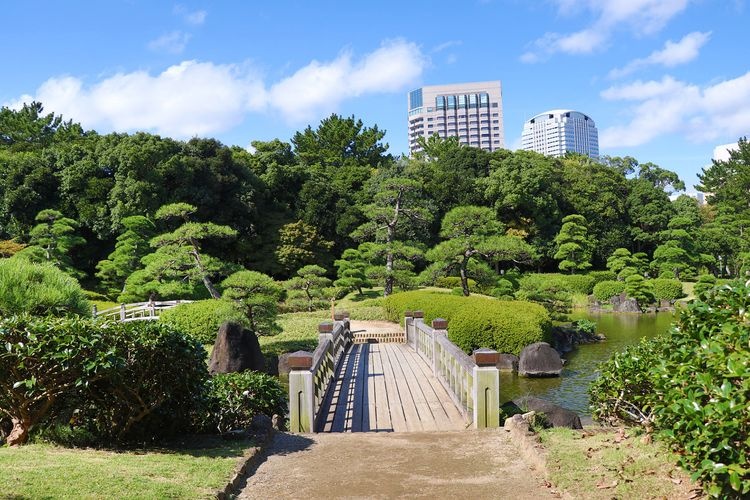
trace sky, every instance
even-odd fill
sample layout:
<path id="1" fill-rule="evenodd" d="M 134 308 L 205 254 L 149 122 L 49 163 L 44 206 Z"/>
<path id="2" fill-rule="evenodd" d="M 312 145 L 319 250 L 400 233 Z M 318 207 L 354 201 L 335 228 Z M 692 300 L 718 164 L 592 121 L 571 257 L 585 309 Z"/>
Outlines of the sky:
<path id="1" fill-rule="evenodd" d="M 354 116 L 387 132 L 384 140 L 394 155 L 408 153 L 406 92 L 420 86 L 491 80 L 502 81 L 506 148 L 517 149 L 524 121 L 549 109 L 570 108 L 591 115 L 599 129 L 601 154 L 632 157 L 678 172 L 691 190 L 701 169 L 709 165 L 714 147 L 750 134 L 749 5 L 743 0 L 540 0 L 390 1 L 272 1 L 176 2 L 136 0 L 82 1 L 38 1 L 4 2 L 0 35 L 4 63 L 0 72 L 0 105 L 17 108 L 24 102 L 41 101 L 46 109 L 101 133 L 147 131 L 176 138 L 215 137 L 226 144 L 250 147 L 251 140 L 290 139 L 295 132 L 334 113 Z"/>

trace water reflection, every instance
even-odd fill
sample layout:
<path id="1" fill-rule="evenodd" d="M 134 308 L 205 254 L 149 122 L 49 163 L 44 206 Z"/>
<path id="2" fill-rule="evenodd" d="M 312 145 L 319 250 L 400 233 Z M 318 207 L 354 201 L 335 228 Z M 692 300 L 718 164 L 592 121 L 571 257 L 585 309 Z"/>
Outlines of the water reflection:
<path id="1" fill-rule="evenodd" d="M 590 415 L 587 390 L 590 382 L 596 378 L 598 364 L 610 357 L 612 353 L 623 350 L 629 345 L 639 342 L 641 338 L 654 336 L 667 330 L 673 319 L 673 313 L 638 314 L 622 313 L 597 313 L 577 312 L 572 315 L 572 319 L 586 319 L 596 322 L 598 333 L 603 333 L 607 338 L 605 342 L 578 346 L 576 350 L 566 355 L 567 361 L 561 377 L 557 378 L 533 379 L 519 377 L 515 374 L 501 373 L 500 381 L 501 401 L 505 402 L 518 396 L 531 395 L 545 399 L 570 409 L 581 415 Z"/>

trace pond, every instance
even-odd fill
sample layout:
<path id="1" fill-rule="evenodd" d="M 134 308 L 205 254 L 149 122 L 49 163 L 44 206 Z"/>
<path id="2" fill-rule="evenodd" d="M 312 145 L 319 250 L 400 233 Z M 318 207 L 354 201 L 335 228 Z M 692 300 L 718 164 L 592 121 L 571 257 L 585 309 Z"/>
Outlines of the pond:
<path id="1" fill-rule="evenodd" d="M 563 357 L 567 360 L 560 378 L 527 378 L 501 371 L 500 381 L 501 403 L 520 396 L 530 395 L 550 401 L 576 412 L 581 416 L 590 416 L 588 392 L 589 383 L 596 378 L 598 364 L 608 359 L 612 353 L 623 350 L 628 346 L 639 342 L 641 338 L 654 336 L 667 330 L 673 319 L 673 314 L 669 312 L 646 314 L 618 313 L 600 313 L 574 312 L 572 319 L 587 319 L 597 323 L 597 332 L 605 335 L 607 340 L 599 343 L 580 345 Z"/>

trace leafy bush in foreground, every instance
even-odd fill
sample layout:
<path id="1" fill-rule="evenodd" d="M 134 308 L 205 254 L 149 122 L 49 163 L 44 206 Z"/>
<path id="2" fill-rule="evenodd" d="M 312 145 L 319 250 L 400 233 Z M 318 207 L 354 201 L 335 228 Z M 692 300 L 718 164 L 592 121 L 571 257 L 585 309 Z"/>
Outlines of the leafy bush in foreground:
<path id="1" fill-rule="evenodd" d="M 276 414 L 282 416 L 286 413 L 288 395 L 277 378 L 263 373 L 247 371 L 239 373 L 216 374 L 210 381 L 210 392 L 211 402 L 210 421 L 220 433 L 235 429 L 244 429 L 250 425 L 254 416 L 261 414 L 271 417 Z"/>
<path id="2" fill-rule="evenodd" d="M 413 291 L 391 295 L 384 300 L 384 305 L 388 318 L 393 321 L 401 322 L 405 310 L 422 310 L 428 323 L 433 319 L 440 317 L 449 320 L 449 338 L 464 351 L 469 352 L 480 347 L 488 347 L 503 352 L 518 354 L 523 347 L 534 342 L 549 340 L 550 318 L 546 310 L 540 305 L 522 301 L 504 301 L 482 297 L 461 297 L 453 295 L 421 291 Z"/>
<path id="3" fill-rule="evenodd" d="M 52 315 L 59 316 L 69 314 L 76 314 L 84 316 L 91 316 L 91 307 L 83 290 L 76 280 L 51 264 L 36 264 L 22 258 L 0 259 L 0 316 L 27 313 L 35 315 Z"/>
<path id="4" fill-rule="evenodd" d="M 184 304 L 165 310 L 160 314 L 159 322 L 170 325 L 179 331 L 186 334 L 204 344 L 213 344 L 220 326 L 224 321 L 233 321 L 248 326 L 248 318 L 228 301 L 216 299 L 208 299 Z"/>
<path id="5" fill-rule="evenodd" d="M 703 482 L 712 496 L 728 498 L 746 498 L 750 492 L 750 391 L 750 326 L 747 321 L 750 304 L 750 285 L 736 282 L 707 292 L 702 298 L 691 302 L 680 314 L 669 335 L 642 343 L 614 356 L 600 366 L 601 376 L 591 385 L 591 398 L 594 416 L 603 421 L 622 420 L 639 423 L 653 428 L 679 451 L 681 464 Z"/>

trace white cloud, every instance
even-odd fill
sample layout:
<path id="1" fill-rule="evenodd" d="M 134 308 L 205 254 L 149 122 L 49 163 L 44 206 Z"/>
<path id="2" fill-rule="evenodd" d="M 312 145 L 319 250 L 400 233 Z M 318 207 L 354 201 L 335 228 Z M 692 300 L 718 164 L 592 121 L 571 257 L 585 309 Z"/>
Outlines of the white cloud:
<path id="1" fill-rule="evenodd" d="M 174 14 L 180 16 L 186 24 L 197 26 L 204 23 L 208 13 L 204 10 L 191 11 L 182 5 L 176 5 L 173 10 Z"/>
<path id="2" fill-rule="evenodd" d="M 153 40 L 148 43 L 148 48 L 153 51 L 171 54 L 178 54 L 182 53 L 191 37 L 190 34 L 179 31 L 175 31 L 165 34 L 156 39 Z"/>
<path id="3" fill-rule="evenodd" d="M 541 61 L 556 53 L 577 54 L 586 54 L 601 50 L 606 47 L 615 31 L 621 29 L 630 31 L 637 36 L 652 34 L 661 30 L 671 18 L 683 11 L 691 0 L 556 0 L 560 15 L 567 16 L 577 15 L 582 11 L 590 11 L 595 17 L 590 26 L 578 31 L 566 34 L 548 33 L 530 44 L 530 49 L 521 56 L 521 61 L 529 63 Z"/>
<path id="4" fill-rule="evenodd" d="M 636 59 L 621 68 L 614 69 L 609 73 L 609 77 L 613 79 L 620 78 L 640 69 L 647 66 L 656 65 L 667 67 L 673 67 L 690 62 L 699 56 L 700 50 L 710 39 L 711 32 L 693 32 L 686 35 L 677 42 L 667 41 L 662 49 L 652 52 L 648 57 Z"/>
<path id="5" fill-rule="evenodd" d="M 704 87 L 679 81 L 667 76 L 660 81 L 635 82 L 628 85 L 611 87 L 601 93 L 603 99 L 634 101 L 634 105 L 629 111 L 632 116 L 629 123 L 607 128 L 600 135 L 601 148 L 635 146 L 647 143 L 659 136 L 672 133 L 684 134 L 691 140 L 698 142 L 713 141 L 724 137 L 731 139 L 750 134 L 750 72 L 736 78 L 715 83 Z"/>
<path id="6" fill-rule="evenodd" d="M 438 53 L 450 48 L 455 47 L 462 45 L 462 40 L 448 40 L 450 41 L 443 42 L 432 48 L 432 53 Z"/>
<path id="7" fill-rule="evenodd" d="M 378 49 L 356 62 L 349 51 L 344 52 L 331 62 L 325 63 L 314 61 L 283 80 L 271 86 L 269 93 L 269 104 L 279 109 L 290 122 L 301 122 L 322 114 L 326 110 L 336 109 L 340 103 L 346 99 L 372 93 L 397 92 L 402 90 L 408 85 L 415 82 L 422 73 L 426 65 L 426 59 L 416 44 L 399 40 L 386 42 Z"/>
<path id="8" fill-rule="evenodd" d="M 7 105 L 15 108 L 33 100 L 42 102 L 46 109 L 80 122 L 87 128 L 121 131 L 146 130 L 179 138 L 220 133 L 238 125 L 251 113 L 265 112 L 278 113 L 291 124 L 321 117 L 336 110 L 342 101 L 359 95 L 402 91 L 422 74 L 427 62 L 417 45 L 405 41 L 397 40 L 384 43 L 380 48 L 358 59 L 346 51 L 330 62 L 313 61 L 290 76 L 270 85 L 266 84 L 258 73 L 247 65 L 217 64 L 209 62 L 185 61 L 156 74 L 143 71 L 115 74 L 90 85 L 73 76 L 53 77 L 42 84 L 33 95 L 25 95 Z"/>

